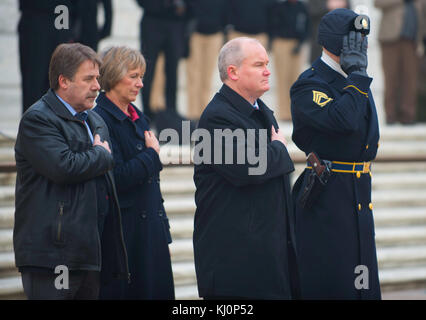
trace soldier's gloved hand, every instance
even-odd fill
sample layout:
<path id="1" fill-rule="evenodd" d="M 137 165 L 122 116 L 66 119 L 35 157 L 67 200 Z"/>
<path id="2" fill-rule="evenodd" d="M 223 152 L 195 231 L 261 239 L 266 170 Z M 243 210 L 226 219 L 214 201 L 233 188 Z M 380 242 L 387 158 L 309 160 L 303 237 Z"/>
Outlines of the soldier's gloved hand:
<path id="1" fill-rule="evenodd" d="M 351 31 L 348 36 L 344 36 L 343 41 L 343 46 L 342 51 L 340 57 L 340 64 L 343 70 L 348 74 L 355 73 L 367 76 L 367 72 L 366 71 L 368 63 L 367 53 L 368 41 L 366 36 L 362 38 L 362 34 L 359 32 Z"/>

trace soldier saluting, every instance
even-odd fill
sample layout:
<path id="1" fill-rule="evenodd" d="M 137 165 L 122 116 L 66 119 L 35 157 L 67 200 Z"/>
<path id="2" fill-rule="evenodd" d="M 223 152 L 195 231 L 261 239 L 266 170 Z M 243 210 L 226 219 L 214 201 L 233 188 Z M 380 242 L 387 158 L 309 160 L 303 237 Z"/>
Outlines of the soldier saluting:
<path id="1" fill-rule="evenodd" d="M 294 129 L 292 137 L 297 146 L 308 155 L 307 167 L 298 179 L 293 189 L 296 211 L 296 239 L 301 279 L 302 299 L 380 299 L 381 295 L 378 273 L 373 215 L 372 216 L 370 163 L 376 156 L 379 138 L 379 130 L 376 110 L 370 87 L 372 80 L 367 74 L 367 35 L 369 31 L 369 20 L 367 16 L 360 16 L 348 9 L 336 9 L 325 15 L 321 20 L 318 31 L 318 41 L 323 47 L 322 56 L 317 59 L 309 69 L 302 73 L 291 89 L 291 108 Z"/>

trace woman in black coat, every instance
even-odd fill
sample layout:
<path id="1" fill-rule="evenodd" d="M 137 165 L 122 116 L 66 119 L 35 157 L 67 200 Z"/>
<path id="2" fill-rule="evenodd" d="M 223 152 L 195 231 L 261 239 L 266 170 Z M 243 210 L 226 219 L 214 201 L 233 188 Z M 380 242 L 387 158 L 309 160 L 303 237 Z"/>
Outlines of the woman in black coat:
<path id="1" fill-rule="evenodd" d="M 171 241 L 168 219 L 165 212 L 159 184 L 159 172 L 163 169 L 159 157 L 159 142 L 149 128 L 147 117 L 143 114 L 132 104 L 143 86 L 142 79 L 146 66 L 144 58 L 139 51 L 125 47 L 113 47 L 103 52 L 103 62 L 100 72 L 100 83 L 102 91 L 97 99 L 96 112 L 102 116 L 109 129 L 115 163 L 114 174 L 122 216 L 123 232 L 127 250 L 131 279 L 130 283 L 119 281 L 105 282 L 101 280 L 100 299 L 174 299 L 174 288 L 170 255 L 168 245 Z M 104 264 L 102 270 L 108 269 L 108 264 Z"/>

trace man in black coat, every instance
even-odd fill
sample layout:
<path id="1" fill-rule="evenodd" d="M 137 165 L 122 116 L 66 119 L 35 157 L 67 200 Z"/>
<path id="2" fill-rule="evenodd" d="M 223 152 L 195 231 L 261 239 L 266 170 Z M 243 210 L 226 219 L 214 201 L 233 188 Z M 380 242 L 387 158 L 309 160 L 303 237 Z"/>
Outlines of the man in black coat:
<path id="1" fill-rule="evenodd" d="M 109 265 L 105 277 L 128 277 L 127 255 L 122 232 L 120 211 L 112 174 L 113 160 L 108 141 L 109 137 L 107 126 L 98 114 L 90 110 L 100 88 L 98 81 L 100 60 L 95 52 L 89 47 L 77 43 L 60 45 L 53 53 L 49 69 L 50 90 L 25 113 L 20 123 L 15 149 L 17 172 L 15 203 L 15 219 L 13 239 L 16 265 L 22 274 L 24 291 L 29 299 L 98 299 L 101 266 Z"/>
<path id="2" fill-rule="evenodd" d="M 293 259 L 295 254 L 292 208 L 290 196 L 289 173 L 295 170 L 286 147 L 286 141 L 271 111 L 259 98 L 269 87 L 268 56 L 265 49 L 257 40 L 249 38 L 236 38 L 224 45 L 219 54 L 219 71 L 223 86 L 207 106 L 200 119 L 198 133 L 204 137 L 196 146 L 196 150 L 204 151 L 194 157 L 195 166 L 194 179 L 196 187 L 195 201 L 196 207 L 193 241 L 199 296 L 208 299 L 229 298 L 276 299 L 293 299 L 297 274 Z M 225 138 L 224 145 L 221 133 Z"/>

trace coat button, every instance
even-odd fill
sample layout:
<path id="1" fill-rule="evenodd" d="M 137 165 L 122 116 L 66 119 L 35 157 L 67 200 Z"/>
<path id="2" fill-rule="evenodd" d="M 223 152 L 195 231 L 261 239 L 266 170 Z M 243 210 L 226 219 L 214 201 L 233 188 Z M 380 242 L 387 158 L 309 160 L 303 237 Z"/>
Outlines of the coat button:
<path id="1" fill-rule="evenodd" d="M 158 210 L 158 214 L 161 218 L 163 216 L 163 212 L 160 210 L 159 212 Z"/>
<path id="2" fill-rule="evenodd" d="M 146 211 L 145 210 L 143 211 L 142 212 L 140 215 L 142 219 L 146 219 L 147 217 Z"/>
<path id="3" fill-rule="evenodd" d="M 366 146 L 366 149 L 370 148 L 369 147 L 368 143 Z"/>
<path id="4" fill-rule="evenodd" d="M 359 171 L 357 171 L 356 175 L 358 179 L 361 177 L 361 172 Z"/>
<path id="5" fill-rule="evenodd" d="M 136 147 L 138 150 L 142 150 L 143 148 L 142 144 L 137 144 Z"/>
<path id="6" fill-rule="evenodd" d="M 358 210 L 361 211 L 362 207 L 360 202 L 358 205 Z"/>
<path id="7" fill-rule="evenodd" d="M 373 210 L 373 204 L 371 203 L 369 203 L 369 209 L 372 210 Z"/>

